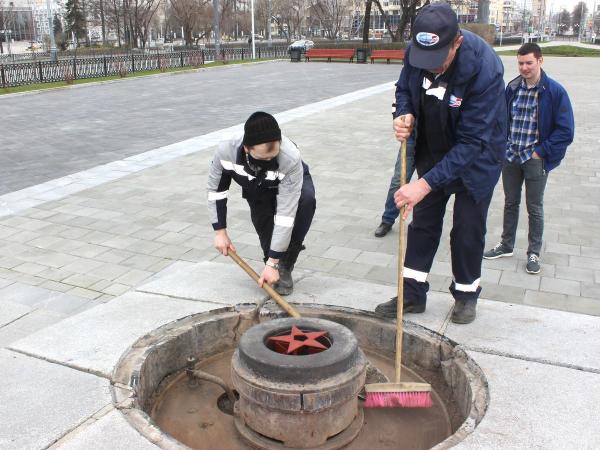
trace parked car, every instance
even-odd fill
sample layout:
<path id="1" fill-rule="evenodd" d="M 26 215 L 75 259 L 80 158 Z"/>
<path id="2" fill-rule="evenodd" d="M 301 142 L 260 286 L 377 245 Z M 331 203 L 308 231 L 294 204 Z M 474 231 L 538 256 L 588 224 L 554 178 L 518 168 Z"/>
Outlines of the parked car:
<path id="1" fill-rule="evenodd" d="M 303 53 L 314 46 L 314 42 L 310 40 L 306 40 L 302 39 L 304 40 L 298 40 L 294 42 L 288 46 L 288 52 L 292 50 L 293 49 L 300 49 Z"/>

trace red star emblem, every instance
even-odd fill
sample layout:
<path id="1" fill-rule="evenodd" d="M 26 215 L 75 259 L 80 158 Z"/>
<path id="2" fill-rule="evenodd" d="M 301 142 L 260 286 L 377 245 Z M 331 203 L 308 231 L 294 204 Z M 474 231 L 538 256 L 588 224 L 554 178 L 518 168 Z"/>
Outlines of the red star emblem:
<path id="1" fill-rule="evenodd" d="M 281 353 L 297 355 L 318 353 L 328 348 L 320 342 L 316 340 L 327 335 L 327 331 L 305 332 L 294 326 L 292 326 L 290 334 L 286 335 L 270 337 L 268 341 L 274 343 L 274 350 Z"/>

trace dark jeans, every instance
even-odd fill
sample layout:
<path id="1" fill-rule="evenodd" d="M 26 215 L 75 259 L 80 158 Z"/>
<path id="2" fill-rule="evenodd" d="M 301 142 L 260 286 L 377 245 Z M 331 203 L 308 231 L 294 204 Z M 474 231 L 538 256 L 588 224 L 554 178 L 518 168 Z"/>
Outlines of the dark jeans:
<path id="1" fill-rule="evenodd" d="M 401 160 L 401 152 L 399 151 L 395 166 L 394 174 L 391 179 L 389 188 L 385 204 L 385 208 L 382 217 L 382 222 L 389 224 L 394 224 L 399 215 L 399 210 L 396 206 L 394 199 L 394 194 L 400 187 L 400 177 L 402 161 Z M 406 172 L 407 182 L 411 180 L 414 170 L 414 155 L 415 141 L 412 135 L 407 141 L 407 147 L 406 151 L 407 155 L 407 163 Z"/>
<path id="2" fill-rule="evenodd" d="M 266 192 L 257 198 L 247 198 L 250 209 L 251 217 L 254 227 L 259 237 L 260 243 L 266 260 L 269 252 L 274 226 L 274 219 L 277 204 L 276 195 Z M 315 213 L 316 207 L 315 191 L 313 182 L 307 165 L 303 163 L 304 172 L 303 183 L 299 200 L 290 242 L 290 246 L 288 248 L 300 246 L 303 242 L 312 222 Z"/>
<path id="3" fill-rule="evenodd" d="M 502 172 L 503 187 L 505 196 L 503 231 L 501 241 L 504 247 L 510 250 L 514 248 L 519 215 L 519 210 L 523 181 L 525 185 L 526 203 L 529 220 L 528 245 L 527 255 L 532 254 L 540 255 L 544 223 L 543 204 L 543 199 L 547 178 L 547 173 L 544 169 L 543 159 L 532 159 L 521 164 L 517 161 L 510 162 L 505 161 Z"/>
<path id="4" fill-rule="evenodd" d="M 468 301 L 476 301 L 481 290 L 479 286 L 485 239 L 487 214 L 492 194 L 477 203 L 464 188 L 455 194 L 452 229 L 450 233 L 450 242 L 453 279 L 450 290 L 455 300 Z M 425 304 L 429 284 L 426 280 L 432 265 L 441 237 L 446 206 L 451 194 L 447 194 L 443 189 L 430 192 L 413 210 L 413 219 L 408 228 L 407 245 L 404 268 L 404 295 L 406 303 L 415 304 Z"/>

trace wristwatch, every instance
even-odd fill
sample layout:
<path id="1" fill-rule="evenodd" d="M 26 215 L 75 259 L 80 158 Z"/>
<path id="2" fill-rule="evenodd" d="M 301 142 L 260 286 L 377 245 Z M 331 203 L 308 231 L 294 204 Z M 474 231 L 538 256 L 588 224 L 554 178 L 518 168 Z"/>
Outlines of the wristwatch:
<path id="1" fill-rule="evenodd" d="M 265 265 L 273 268 L 277 270 L 279 269 L 279 263 L 275 263 L 269 260 L 268 259 L 265 263 Z"/>

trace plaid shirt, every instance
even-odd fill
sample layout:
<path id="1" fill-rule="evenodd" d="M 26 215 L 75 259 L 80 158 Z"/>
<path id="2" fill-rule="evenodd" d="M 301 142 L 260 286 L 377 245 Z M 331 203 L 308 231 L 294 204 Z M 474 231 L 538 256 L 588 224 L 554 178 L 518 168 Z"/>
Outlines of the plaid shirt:
<path id="1" fill-rule="evenodd" d="M 514 161 L 518 158 L 522 164 L 532 158 L 535 144 L 538 142 L 537 110 L 538 106 L 538 85 L 528 89 L 525 80 L 522 80 L 516 93 L 511 107 L 510 114 L 511 118 L 509 139 L 507 143 L 507 151 L 506 156 L 509 163 Z"/>

